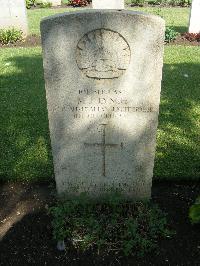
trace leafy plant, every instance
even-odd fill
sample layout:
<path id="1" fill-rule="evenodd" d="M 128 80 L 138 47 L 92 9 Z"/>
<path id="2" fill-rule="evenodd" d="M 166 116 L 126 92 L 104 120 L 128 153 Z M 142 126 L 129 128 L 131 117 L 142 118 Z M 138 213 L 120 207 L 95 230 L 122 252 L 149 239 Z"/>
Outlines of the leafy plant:
<path id="1" fill-rule="evenodd" d="M 37 4 L 40 8 L 48 8 L 52 6 L 52 4 L 53 3 L 49 2 L 38 1 Z"/>
<path id="2" fill-rule="evenodd" d="M 177 32 L 171 27 L 166 27 L 165 34 L 165 42 L 169 43 L 170 42 L 176 39 L 176 38 L 178 34 L 178 32 Z"/>
<path id="3" fill-rule="evenodd" d="M 129 0 L 125 1 L 129 4 L 132 3 L 130 4 L 141 6 L 145 4 L 152 5 L 156 5 L 173 6 L 190 6 L 191 4 L 191 0 Z"/>
<path id="4" fill-rule="evenodd" d="M 193 225 L 194 224 L 199 224 L 200 222 L 200 197 L 198 197 L 193 205 L 190 207 L 189 212 L 189 217 Z"/>
<path id="5" fill-rule="evenodd" d="M 47 1 L 44 2 L 40 0 L 26 0 L 26 8 L 29 9 L 32 7 L 36 7 L 37 6 L 41 8 L 47 8 L 52 6 L 52 3 L 50 2 L 45 2 Z"/>
<path id="6" fill-rule="evenodd" d="M 57 206 L 51 207 L 49 211 L 53 218 L 52 222 L 54 239 L 58 240 L 58 241 L 66 239 L 78 250 L 85 251 L 91 248 L 103 253 L 107 252 L 108 254 L 113 252 L 118 253 L 122 253 L 126 256 L 131 255 L 135 255 L 142 256 L 148 252 L 156 249 L 157 245 L 157 240 L 163 237 L 167 237 L 171 235 L 171 233 L 167 228 L 167 222 L 165 216 L 158 207 L 149 202 L 138 202 L 126 201 L 125 203 L 123 197 L 119 194 L 113 193 L 109 195 L 105 195 L 103 199 L 99 202 L 93 200 L 85 194 L 83 194 L 78 197 L 59 202 L 58 202 Z"/>
<path id="7" fill-rule="evenodd" d="M 0 29 L 0 42 L 1 44 L 5 44 L 14 43 L 18 41 L 22 41 L 23 39 L 23 32 L 21 30 L 13 28 L 8 28 L 10 29 Z"/>
<path id="8" fill-rule="evenodd" d="M 29 9 L 32 7 L 37 5 L 37 1 L 35 0 L 26 0 L 26 8 Z"/>
<path id="9" fill-rule="evenodd" d="M 160 5 L 162 2 L 162 0 L 150 0 L 146 2 L 150 5 Z"/>
<path id="10" fill-rule="evenodd" d="M 146 0 L 131 0 L 131 4 L 133 5 L 142 6 L 145 4 Z"/>
<path id="11" fill-rule="evenodd" d="M 168 0 L 169 4 L 173 6 L 189 6 L 191 4 L 191 0 Z"/>

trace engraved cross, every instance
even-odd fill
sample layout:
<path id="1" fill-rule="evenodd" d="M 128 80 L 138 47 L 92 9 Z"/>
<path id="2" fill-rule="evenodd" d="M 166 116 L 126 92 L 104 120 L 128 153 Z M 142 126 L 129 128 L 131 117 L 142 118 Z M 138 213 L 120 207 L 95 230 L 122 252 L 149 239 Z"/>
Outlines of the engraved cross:
<path id="1" fill-rule="evenodd" d="M 105 178 L 106 174 L 106 148 L 109 147 L 119 147 L 119 145 L 122 149 L 123 147 L 123 143 L 119 144 L 114 144 L 106 143 L 106 125 L 108 124 L 101 124 L 99 125 L 103 127 L 102 142 L 100 143 L 84 143 L 85 146 L 89 146 L 89 147 L 91 146 L 100 147 L 102 152 L 103 159 L 102 168 L 102 174 Z"/>

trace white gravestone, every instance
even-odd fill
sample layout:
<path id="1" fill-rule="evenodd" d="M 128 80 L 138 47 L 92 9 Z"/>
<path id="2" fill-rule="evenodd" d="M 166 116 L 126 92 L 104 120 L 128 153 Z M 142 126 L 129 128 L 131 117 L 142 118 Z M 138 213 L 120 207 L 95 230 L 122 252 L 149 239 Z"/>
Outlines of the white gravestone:
<path id="1" fill-rule="evenodd" d="M 146 14 L 128 11 L 106 10 L 90 10 L 82 12 L 59 14 L 42 20 L 41 26 L 43 53 L 43 59 L 51 140 L 57 189 L 59 193 L 65 192 L 72 194 L 87 192 L 95 197 L 111 190 L 121 191 L 126 197 L 137 198 L 149 198 L 151 194 L 151 186 L 153 173 L 157 126 L 159 109 L 163 56 L 164 32 L 165 27 L 164 22 L 161 18 Z"/>
<path id="2" fill-rule="evenodd" d="M 190 14 L 189 31 L 189 33 L 200 33 L 200 0 L 193 0 L 192 3 Z"/>
<path id="3" fill-rule="evenodd" d="M 53 7 L 54 6 L 60 6 L 61 4 L 61 0 L 42 0 L 42 2 L 47 3 L 51 3 Z"/>
<path id="4" fill-rule="evenodd" d="M 15 28 L 19 29 L 23 31 L 24 36 L 27 35 L 28 31 L 28 27 L 26 9 L 25 0 L 0 0 L 0 29 Z"/>
<path id="5" fill-rule="evenodd" d="M 124 0 L 92 0 L 92 7 L 95 9 L 124 9 Z"/>

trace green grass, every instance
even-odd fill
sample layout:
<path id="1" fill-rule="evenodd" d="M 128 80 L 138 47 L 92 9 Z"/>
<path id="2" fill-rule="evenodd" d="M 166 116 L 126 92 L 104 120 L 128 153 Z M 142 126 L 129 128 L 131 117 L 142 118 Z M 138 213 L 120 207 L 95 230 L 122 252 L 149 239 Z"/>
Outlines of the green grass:
<path id="1" fill-rule="evenodd" d="M 138 8 L 130 8 L 130 10 L 141 11 L 161 16 L 165 19 L 167 27 L 168 26 L 173 26 L 174 29 L 179 32 L 186 32 L 188 27 L 189 15 L 190 9 L 188 8 L 164 8 L 154 7 L 142 8 L 136 7 Z M 72 11 L 76 11 L 77 9 L 76 8 L 72 8 L 52 9 L 46 8 L 48 9 L 42 9 L 28 10 L 28 12 L 29 30 L 30 34 L 35 34 L 39 35 L 40 33 L 40 22 L 42 18 L 59 13 L 67 12 Z"/>
<path id="2" fill-rule="evenodd" d="M 200 175 L 200 139 L 199 135 L 200 129 L 200 94 L 199 90 L 200 86 L 199 72 L 200 60 L 200 47 L 168 46 L 165 50 L 162 91 L 161 96 L 161 102 L 157 142 L 156 165 L 155 163 L 154 175 L 166 179 L 199 179 Z"/>
<path id="3" fill-rule="evenodd" d="M 40 33 L 40 22 L 42 18 L 53 15 L 59 13 L 68 12 L 76 9 L 62 8 L 57 9 L 43 8 L 45 9 L 40 8 L 42 9 L 27 10 L 28 15 L 28 19 L 29 29 L 30 34 L 35 34 L 39 35 Z"/>
<path id="4" fill-rule="evenodd" d="M 0 179 L 8 180 L 9 179 L 23 179 L 27 180 L 48 178 L 52 176 L 53 172 L 49 141 L 48 124 L 44 86 L 41 52 L 41 48 L 35 48 L 27 49 L 22 48 L 18 49 L 2 49 L 0 56 L 0 93 L 1 97 L 0 102 L 0 119 L 1 123 L 0 134 Z"/>
<path id="5" fill-rule="evenodd" d="M 53 166 L 51 154 L 46 104 L 42 65 L 41 48 L 13 48 L 1 49 L 0 58 L 0 119 L 1 123 L 0 132 L 0 180 L 33 180 L 50 179 L 53 175 Z M 200 157 L 200 141 L 199 137 L 200 127 L 200 95 L 199 91 L 200 85 L 199 73 L 200 57 L 200 47 L 165 46 L 164 69 L 158 134 L 157 139 L 157 145 L 156 160 L 154 172 L 154 176 L 161 179 L 200 179 L 200 169 L 199 165 Z"/>
<path id="6" fill-rule="evenodd" d="M 178 32 L 182 33 L 187 31 L 188 29 L 189 17 L 190 9 L 188 8 L 165 8 L 153 7 L 150 7 L 146 8 L 131 8 L 131 10 L 143 11 L 144 12 L 160 16 L 165 20 L 166 24 L 166 26 L 170 26 L 172 27 Z"/>

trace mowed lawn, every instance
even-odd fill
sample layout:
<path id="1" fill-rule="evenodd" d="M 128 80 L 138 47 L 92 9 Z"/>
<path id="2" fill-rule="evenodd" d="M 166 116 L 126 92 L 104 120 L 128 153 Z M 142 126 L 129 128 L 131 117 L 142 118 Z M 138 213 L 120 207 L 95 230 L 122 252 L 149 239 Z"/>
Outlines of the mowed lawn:
<path id="1" fill-rule="evenodd" d="M 139 11 L 161 16 L 166 22 L 166 26 L 170 26 L 172 27 L 178 32 L 183 33 L 181 32 L 186 32 L 188 27 L 189 15 L 190 9 L 188 8 L 168 8 L 150 7 L 142 8 L 137 7 L 133 8 L 129 8 L 130 10 Z M 75 8 L 65 8 L 53 9 L 50 8 L 46 9 L 42 9 L 28 10 L 28 12 L 29 30 L 30 34 L 34 34 L 39 35 L 40 33 L 40 23 L 41 19 L 47 16 L 48 16 L 60 13 L 72 11 L 76 11 L 79 9 Z"/>
<path id="2" fill-rule="evenodd" d="M 41 47 L 33 48 L 8 48 L 0 50 L 0 120 L 1 124 L 0 131 L 0 180 L 43 180 L 53 178 L 53 167 L 50 144 L 43 74 L 42 64 Z M 179 180 L 188 179 L 200 179 L 200 140 L 199 136 L 200 128 L 200 81 L 199 76 L 200 72 L 199 68 L 200 64 L 200 47 L 166 46 L 165 49 L 162 90 L 158 132 L 157 137 L 157 146 L 156 159 L 154 173 L 154 178 Z"/>
<path id="3" fill-rule="evenodd" d="M 1 124 L 0 133 L 0 180 L 43 180 L 53 178 L 53 167 L 49 135 L 43 75 L 41 51 L 40 47 L 34 48 L 9 48 L 0 50 L 0 120 Z M 200 47 L 166 46 L 165 51 L 162 90 L 158 132 L 157 137 L 157 146 L 156 159 L 154 173 L 154 178 L 165 179 L 200 179 L 200 169 L 199 165 L 200 157 L 200 142 L 199 138 L 200 120 L 200 95 L 199 91 L 200 85 L 199 77 L 200 53 Z M 189 8 L 150 8 L 131 8 L 131 10 L 142 11 L 162 16 L 166 21 L 166 26 L 173 26 L 176 31 L 183 32 L 187 31 L 188 20 L 189 16 Z M 40 35 L 39 27 L 40 21 L 43 17 L 59 13 L 78 10 L 63 8 L 61 9 L 42 9 L 28 10 L 29 28 L 30 34 Z"/>

